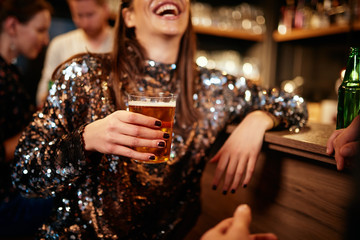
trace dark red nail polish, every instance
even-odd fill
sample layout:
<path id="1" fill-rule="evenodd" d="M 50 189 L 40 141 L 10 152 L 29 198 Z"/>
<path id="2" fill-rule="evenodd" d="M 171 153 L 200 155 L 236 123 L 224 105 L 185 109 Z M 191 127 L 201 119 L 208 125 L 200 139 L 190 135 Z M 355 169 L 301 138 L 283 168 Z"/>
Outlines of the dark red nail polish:
<path id="1" fill-rule="evenodd" d="M 227 191 L 225 190 L 223 190 L 222 194 L 225 195 L 227 194 Z"/>
<path id="2" fill-rule="evenodd" d="M 168 139 L 170 138 L 170 135 L 168 133 L 164 133 L 163 138 Z"/>
<path id="3" fill-rule="evenodd" d="M 158 142 L 158 146 L 161 147 L 165 147 L 165 142 Z"/>
<path id="4" fill-rule="evenodd" d="M 153 155 L 151 156 L 149 156 L 149 160 L 155 160 L 155 156 Z"/>
<path id="5" fill-rule="evenodd" d="M 245 184 L 244 183 L 243 188 L 246 188 L 247 186 L 247 184 Z"/>
<path id="6" fill-rule="evenodd" d="M 232 189 L 231 192 L 233 195 L 235 193 L 235 189 Z"/>
<path id="7" fill-rule="evenodd" d="M 212 187 L 213 190 L 216 190 L 217 188 L 216 184 L 215 186 L 214 184 Z"/>
<path id="8" fill-rule="evenodd" d="M 161 121 L 155 121 L 155 126 L 161 127 L 162 124 Z"/>

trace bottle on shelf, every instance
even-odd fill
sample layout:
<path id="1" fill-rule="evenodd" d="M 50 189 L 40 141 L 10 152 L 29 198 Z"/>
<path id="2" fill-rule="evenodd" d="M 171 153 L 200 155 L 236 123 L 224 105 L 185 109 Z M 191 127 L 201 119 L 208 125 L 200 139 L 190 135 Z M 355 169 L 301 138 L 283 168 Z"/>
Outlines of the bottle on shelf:
<path id="1" fill-rule="evenodd" d="M 360 109 L 360 81 L 359 77 L 360 73 L 360 48 L 356 47 L 350 48 L 350 53 L 347 64 L 345 74 L 343 81 L 340 86 L 338 92 L 338 105 L 337 122 L 336 127 L 337 129 L 346 128 L 358 114 Z"/>

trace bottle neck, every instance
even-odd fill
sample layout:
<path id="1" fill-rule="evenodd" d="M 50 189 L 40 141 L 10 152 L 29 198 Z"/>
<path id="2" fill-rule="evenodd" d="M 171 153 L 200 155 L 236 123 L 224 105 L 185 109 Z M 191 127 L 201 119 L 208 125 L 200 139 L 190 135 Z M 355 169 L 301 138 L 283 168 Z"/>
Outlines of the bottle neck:
<path id="1" fill-rule="evenodd" d="M 360 72 L 360 49 L 352 47 L 350 50 L 349 60 L 348 61 L 344 78 L 344 82 L 359 82 Z"/>

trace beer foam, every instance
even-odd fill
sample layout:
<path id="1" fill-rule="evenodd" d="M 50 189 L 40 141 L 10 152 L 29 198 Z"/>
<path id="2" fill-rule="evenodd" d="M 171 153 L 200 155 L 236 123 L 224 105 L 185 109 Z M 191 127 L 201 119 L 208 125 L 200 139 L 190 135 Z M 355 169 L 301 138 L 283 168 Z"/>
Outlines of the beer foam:
<path id="1" fill-rule="evenodd" d="M 137 101 L 129 101 L 129 106 L 139 106 L 156 107 L 176 107 L 176 101 L 168 102 L 153 102 Z"/>

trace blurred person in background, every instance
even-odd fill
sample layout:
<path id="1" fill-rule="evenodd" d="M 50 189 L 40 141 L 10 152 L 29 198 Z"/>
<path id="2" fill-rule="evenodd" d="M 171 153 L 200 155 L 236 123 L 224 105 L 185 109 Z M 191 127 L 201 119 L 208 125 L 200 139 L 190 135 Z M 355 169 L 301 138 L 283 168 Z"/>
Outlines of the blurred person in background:
<path id="1" fill-rule="evenodd" d="M 221 186 L 221 192 L 235 194 L 239 187 L 246 187 L 250 182 L 266 131 L 273 128 L 301 128 L 308 121 L 306 104 L 301 97 L 272 89 L 268 91 L 242 78 L 240 79 L 217 70 L 198 67 L 195 62 L 196 40 L 192 26 L 189 0 L 156 1 L 142 0 L 123 0 L 118 15 L 113 52 L 106 54 L 83 53 L 65 61 L 55 71 L 53 77 L 54 83 L 42 109 L 38 112 L 22 137 L 15 153 L 17 160 L 13 176 L 14 182 L 25 195 L 49 196 L 54 197 L 56 211 L 38 234 L 39 238 L 64 239 L 183 239 L 195 223 L 201 211 L 200 194 L 200 185 L 202 173 L 207 162 L 217 163 L 213 184 L 214 188 Z M 138 152 L 133 147 L 148 147 L 163 148 L 170 135 L 161 131 L 162 122 L 155 118 L 127 111 L 127 93 L 143 94 L 150 93 L 173 93 L 178 95 L 170 160 L 160 164 L 143 164 L 140 160 L 155 160 L 154 154 Z M 209 152 L 218 135 L 236 118 L 242 119 L 216 155 L 210 160 Z"/>
<path id="2" fill-rule="evenodd" d="M 112 49 L 114 36 L 112 28 L 109 23 L 110 12 L 106 0 L 67 0 L 70 10 L 73 22 L 77 27 L 77 29 L 57 36 L 51 41 L 46 53 L 41 79 L 38 85 L 38 89 L 36 95 L 36 100 L 38 108 L 42 107 L 49 90 L 49 86 L 52 83 L 51 78 L 53 72 L 58 65 L 75 54 L 84 52 L 101 53 L 110 52 Z"/>
<path id="3" fill-rule="evenodd" d="M 31 105 L 30 97 L 20 83 L 21 78 L 27 76 L 22 76 L 18 68 L 14 63 L 17 57 L 21 55 L 29 59 L 36 58 L 44 46 L 48 44 L 49 38 L 48 31 L 50 26 L 52 6 L 47 2 L 43 0 L 1 0 L 0 5 L 0 118 L 0 225 L 0 237 L 11 236 L 15 236 L 32 235 L 46 217 L 50 214 L 51 206 L 51 199 L 28 199 L 21 197 L 11 184 L 11 170 L 10 166 L 13 160 L 15 148 L 18 142 L 21 132 L 29 123 L 35 110 L 35 106 Z"/>

